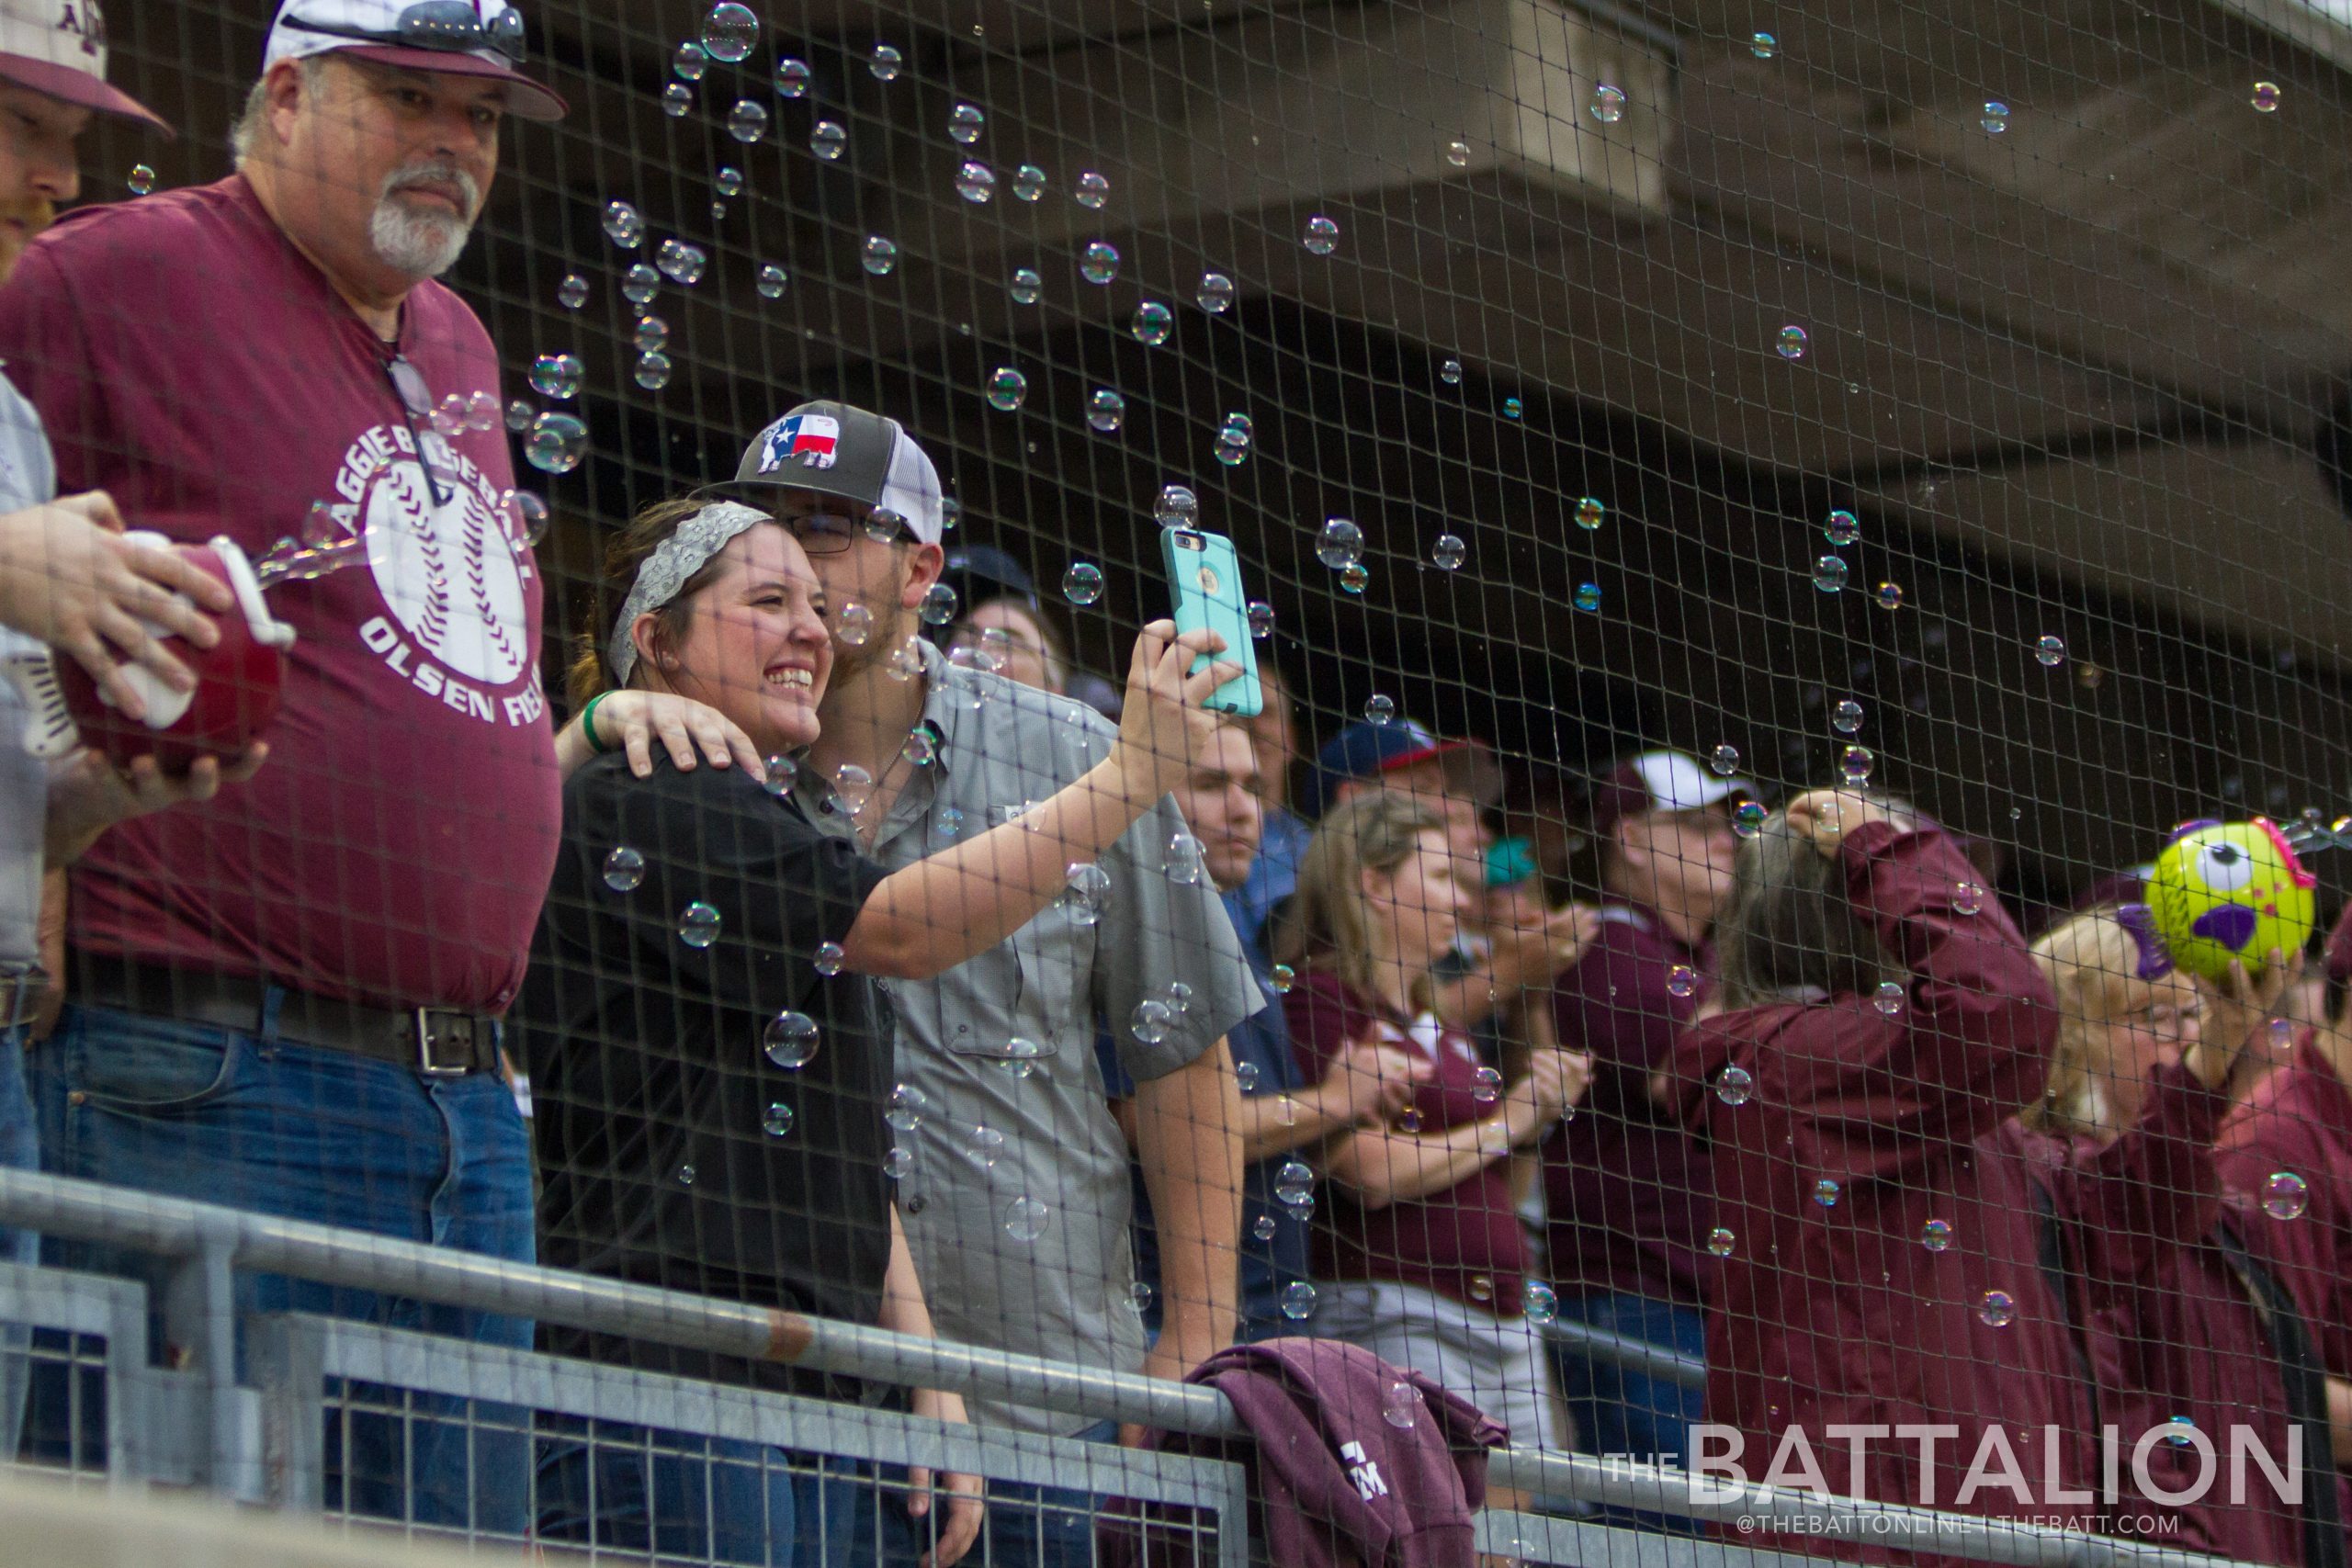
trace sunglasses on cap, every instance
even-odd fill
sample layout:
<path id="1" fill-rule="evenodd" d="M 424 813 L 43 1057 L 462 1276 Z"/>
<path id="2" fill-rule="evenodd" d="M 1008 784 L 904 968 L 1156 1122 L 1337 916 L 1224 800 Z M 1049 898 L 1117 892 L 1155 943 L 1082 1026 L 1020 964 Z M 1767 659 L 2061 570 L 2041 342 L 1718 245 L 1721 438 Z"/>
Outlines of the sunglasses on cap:
<path id="1" fill-rule="evenodd" d="M 526 26 L 522 13 L 512 6 L 504 6 L 485 21 L 471 0 L 415 0 L 400 11 L 391 28 L 368 28 L 287 17 L 281 25 L 305 31 L 378 43 L 464 54 L 487 48 L 518 67 L 525 61 Z"/>

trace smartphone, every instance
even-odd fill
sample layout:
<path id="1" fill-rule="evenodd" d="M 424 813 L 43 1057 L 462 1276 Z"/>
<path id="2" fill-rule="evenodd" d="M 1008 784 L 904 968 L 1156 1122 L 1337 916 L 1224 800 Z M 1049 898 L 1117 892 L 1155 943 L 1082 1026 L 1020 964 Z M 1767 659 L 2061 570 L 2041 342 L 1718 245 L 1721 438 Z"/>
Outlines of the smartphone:
<path id="1" fill-rule="evenodd" d="M 1262 709 L 1262 696 L 1237 551 L 1230 539 L 1218 534 L 1170 527 L 1162 533 L 1163 557 L 1173 592 L 1175 623 L 1180 633 L 1204 627 L 1222 635 L 1227 646 L 1215 660 L 1240 663 L 1243 673 L 1222 685 L 1204 702 L 1206 709 L 1242 717 L 1257 716 Z M 1205 658 L 1194 661 L 1195 671 L 1213 660 Z"/>

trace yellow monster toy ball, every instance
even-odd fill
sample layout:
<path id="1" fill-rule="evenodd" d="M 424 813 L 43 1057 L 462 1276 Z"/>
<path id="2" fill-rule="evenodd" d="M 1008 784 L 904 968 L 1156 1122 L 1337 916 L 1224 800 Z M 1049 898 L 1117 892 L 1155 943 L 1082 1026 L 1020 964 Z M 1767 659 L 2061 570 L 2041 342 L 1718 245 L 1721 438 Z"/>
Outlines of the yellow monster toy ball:
<path id="1" fill-rule="evenodd" d="M 2249 976 L 2259 972 L 2267 953 L 2275 948 L 2290 958 L 2303 949 L 2314 928 L 2314 881 L 2275 824 L 2264 818 L 2246 822 L 2192 821 L 2178 828 L 2154 863 L 2147 896 L 2155 926 L 2175 964 L 2188 972 L 2217 980 L 2225 975 L 2231 959 L 2242 960 Z"/>

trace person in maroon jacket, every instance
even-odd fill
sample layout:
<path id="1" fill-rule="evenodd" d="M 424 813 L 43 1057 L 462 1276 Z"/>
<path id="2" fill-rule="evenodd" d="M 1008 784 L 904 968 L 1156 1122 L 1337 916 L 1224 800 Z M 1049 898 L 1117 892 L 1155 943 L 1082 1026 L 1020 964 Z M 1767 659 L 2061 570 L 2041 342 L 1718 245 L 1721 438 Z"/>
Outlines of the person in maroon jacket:
<path id="1" fill-rule="evenodd" d="M 2064 1298 L 2044 1284 L 2032 1168 L 1990 1136 L 2041 1090 L 2057 1018 L 2051 989 L 2007 915 L 1976 886 L 1977 873 L 1943 831 L 1886 799 L 1821 790 L 1797 797 L 1739 852 L 1735 890 L 1719 931 L 1724 1011 L 1686 1032 L 1675 1054 L 1686 1125 L 1707 1141 L 1717 1213 L 1708 1244 L 1721 1269 L 1707 1323 L 1709 1416 L 1737 1434 L 1737 1453 L 1702 1442 L 1700 1458 L 1740 1463 L 1748 1478 L 2002 1517 L 2064 1513 L 2050 1485 L 2086 1493 L 2096 1480 L 2090 1392 Z M 1838 1541 L 1758 1532 L 1751 1543 L 1866 1561 L 1930 1561 L 1876 1537 Z M 1972 1466 L 1986 1454 L 2031 1478 L 2023 1496 L 2005 1481 L 1967 1485 Z"/>
<path id="2" fill-rule="evenodd" d="M 1583 1094 L 1587 1064 L 1558 1050 L 1535 1050 L 1525 1076 L 1507 1087 L 1462 1031 L 1441 1024 L 1428 1008 L 1430 968 L 1454 942 L 1463 897 L 1442 815 L 1408 795 L 1383 790 L 1356 797 L 1326 815 L 1303 860 L 1293 914 L 1277 955 L 1300 976 L 1283 999 L 1295 1049 L 1309 1080 L 1317 1082 L 1351 1043 L 1389 1044 L 1427 1061 L 1431 1070 L 1396 1123 L 1345 1133 L 1320 1156 L 1333 1192 L 1327 1223 L 1318 1227 L 1316 1272 L 1323 1291 L 1294 1284 L 1284 1308 L 1311 1334 L 1348 1340 L 1455 1391 L 1506 1425 L 1518 1446 L 1548 1445 L 1550 1427 L 1541 1364 L 1523 1312 L 1526 1241 L 1515 1213 L 1509 1171 L 1513 1152 L 1531 1148 Z"/>
<path id="3" fill-rule="evenodd" d="M 2230 985 L 2191 979 L 2172 967 L 2141 906 L 2078 915 L 2041 938 L 2033 950 L 2059 998 L 2062 1021 L 2044 1097 L 2003 1128 L 2002 1145 L 2052 1171 L 2109 1171 L 2120 1180 L 2052 1184 L 2053 1197 L 2114 1195 L 2127 1201 L 2120 1211 L 2059 1215 L 2078 1252 L 2105 1246 L 2116 1280 L 2078 1280 L 2087 1348 L 2098 1382 L 2100 1419 L 2133 1446 L 2152 1428 L 2177 1428 L 2149 1448 L 2144 1463 L 2162 1492 L 2188 1496 L 2160 1543 L 2252 1562 L 2301 1564 L 2324 1560 L 2309 1531 L 2342 1538 L 2337 1521 L 2285 1501 L 2254 1475 L 2241 1501 L 2227 1484 L 2194 1486 L 2201 1467 L 2225 1458 L 2240 1427 L 2284 1466 L 2291 1406 L 2279 1336 L 2295 1333 L 2267 1313 L 2241 1235 L 2258 1218 L 2224 1210 L 2211 1145 L 2226 1110 L 2232 1078 L 2292 979 L 2275 952 L 2257 986 L 2234 965 Z M 2136 1495 L 2122 1513 L 2134 1519 L 2152 1511 Z"/>

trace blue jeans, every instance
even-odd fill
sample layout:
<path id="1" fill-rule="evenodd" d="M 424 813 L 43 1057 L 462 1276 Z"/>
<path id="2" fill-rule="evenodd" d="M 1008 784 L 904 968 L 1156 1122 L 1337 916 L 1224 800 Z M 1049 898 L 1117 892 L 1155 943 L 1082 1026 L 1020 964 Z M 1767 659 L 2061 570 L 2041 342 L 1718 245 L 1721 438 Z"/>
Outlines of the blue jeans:
<path id="1" fill-rule="evenodd" d="M 35 1119 L 25 1081 L 22 1028 L 0 1029 L 0 1168 L 39 1169 L 39 1148 Z M 0 1324 L 0 1464 L 16 1459 L 22 1429 L 29 1364 L 30 1330 L 25 1325 Z M 40 1238 L 33 1232 L 0 1225 L 0 1262 L 37 1263 Z"/>
<path id="2" fill-rule="evenodd" d="M 630 1425 L 547 1416 L 540 1429 L 551 1435 L 539 1457 L 539 1539 L 671 1560 L 742 1564 L 752 1568 L 848 1568 L 868 1516 L 863 1506 L 865 1461 L 800 1453 L 743 1442 Z"/>
<path id="3" fill-rule="evenodd" d="M 28 1067 L 46 1169 L 65 1175 L 526 1262 L 536 1258 L 528 1134 L 509 1089 L 493 1072 L 433 1079 L 396 1064 L 277 1040 L 273 996 L 260 1034 L 106 1010 L 67 1007 L 53 1036 L 31 1053 Z M 401 1396 L 355 1383 L 342 1390 L 350 1406 L 328 1411 L 328 1506 L 369 1516 L 520 1536 L 527 1525 L 530 1441 L 526 1414 L 512 1406 L 417 1394 L 405 1419 Z M 521 1349 L 531 1346 L 530 1321 L 270 1275 L 239 1274 L 236 1310 L 330 1314 Z M 159 1291 L 163 1267 L 153 1256 L 95 1244 L 50 1244 L 58 1265 L 141 1278 Z"/>
<path id="4" fill-rule="evenodd" d="M 1566 1404 L 1575 1418 L 1580 1447 L 1602 1455 L 1626 1454 L 1646 1462 L 1687 1463 L 1690 1450 L 1690 1427 L 1703 1420 L 1703 1391 L 1652 1376 L 1589 1354 L 1571 1343 L 1550 1342 Z M 1560 1318 L 1704 1360 L 1704 1314 L 1701 1310 L 1629 1294 L 1596 1294 L 1559 1299 Z M 1690 1522 L 1623 1508 L 1602 1508 L 1599 1516 L 1606 1522 L 1678 1534 L 1700 1532 Z"/>
<path id="5" fill-rule="evenodd" d="M 1092 1568 L 1096 1517 L 1109 1505 L 1107 1497 L 1083 1490 L 989 1480 L 982 1535 L 966 1559 L 967 1564 L 988 1563 L 989 1568 Z M 883 1568 L 914 1568 L 929 1543 L 930 1523 L 910 1521 L 898 1494 L 888 1494 L 880 1506 Z M 1118 1424 L 1103 1421 L 1075 1435 L 1089 1442 L 1115 1443 Z"/>

